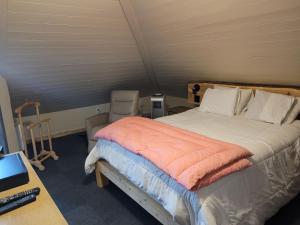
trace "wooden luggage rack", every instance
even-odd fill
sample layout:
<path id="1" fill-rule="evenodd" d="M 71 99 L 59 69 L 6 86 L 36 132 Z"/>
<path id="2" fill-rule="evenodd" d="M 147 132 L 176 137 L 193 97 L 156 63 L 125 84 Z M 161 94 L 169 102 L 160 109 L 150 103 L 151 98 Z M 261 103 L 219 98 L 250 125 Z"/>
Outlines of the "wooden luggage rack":
<path id="1" fill-rule="evenodd" d="M 53 149 L 52 141 L 52 137 L 49 125 L 50 120 L 49 118 L 40 120 L 40 111 L 39 113 L 40 102 L 34 101 L 27 101 L 15 110 L 15 113 L 18 114 L 19 124 L 19 129 L 21 144 L 21 148 L 32 165 L 36 166 L 41 171 L 45 169 L 45 168 L 42 164 L 43 161 L 50 157 L 57 161 L 59 157 L 58 157 Z M 23 119 L 22 114 L 25 109 L 30 107 L 34 107 L 36 112 L 36 121 L 30 121 L 24 122 Z M 29 131 L 31 138 L 33 150 L 33 158 L 29 158 L 28 150 L 27 146 L 25 133 L 25 129 Z M 49 145 L 49 150 L 46 150 L 45 148 L 43 136 L 43 125 L 46 125 L 47 133 L 47 137 Z M 41 150 L 38 155 L 36 141 L 34 131 L 36 129 L 38 129 L 41 148 Z"/>

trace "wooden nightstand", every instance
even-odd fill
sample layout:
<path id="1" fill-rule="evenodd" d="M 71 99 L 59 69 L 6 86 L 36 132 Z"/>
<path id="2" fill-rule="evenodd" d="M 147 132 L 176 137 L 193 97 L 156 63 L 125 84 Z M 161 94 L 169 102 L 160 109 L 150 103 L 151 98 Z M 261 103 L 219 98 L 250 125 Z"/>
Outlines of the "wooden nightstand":
<path id="1" fill-rule="evenodd" d="M 177 107 L 168 108 L 168 115 L 171 115 L 180 113 L 184 112 L 193 108 L 194 107 L 182 106 L 175 106 Z"/>

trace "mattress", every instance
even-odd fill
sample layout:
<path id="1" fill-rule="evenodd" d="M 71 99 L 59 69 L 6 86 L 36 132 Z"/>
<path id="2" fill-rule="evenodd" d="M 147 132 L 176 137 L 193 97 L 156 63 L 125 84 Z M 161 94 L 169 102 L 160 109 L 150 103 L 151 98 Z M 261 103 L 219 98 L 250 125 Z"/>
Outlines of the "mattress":
<path id="1" fill-rule="evenodd" d="M 121 146 L 115 143 L 99 140 L 97 144 L 88 157 L 86 163 L 86 169 L 89 173 L 93 168 L 94 162 L 100 158 L 104 158 L 130 180 L 159 202 L 173 217 L 179 224 L 220 225 L 236 224 L 251 225 L 257 225 L 264 224 L 265 220 L 277 212 L 280 207 L 285 204 L 299 192 L 300 188 L 300 121 L 296 121 L 290 125 L 280 126 L 258 121 L 248 120 L 241 116 L 232 117 L 200 112 L 196 108 L 182 113 L 157 119 L 162 122 L 213 138 L 242 146 L 254 154 L 250 159 L 254 165 L 242 171 L 229 175 L 210 185 L 194 192 L 186 190 L 161 171 L 141 157 L 132 154 Z"/>

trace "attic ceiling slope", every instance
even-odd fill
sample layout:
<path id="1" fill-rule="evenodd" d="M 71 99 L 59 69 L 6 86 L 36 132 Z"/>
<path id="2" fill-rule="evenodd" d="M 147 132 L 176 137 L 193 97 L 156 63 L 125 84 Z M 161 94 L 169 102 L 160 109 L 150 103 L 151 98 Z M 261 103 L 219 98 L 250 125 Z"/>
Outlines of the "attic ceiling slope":
<path id="1" fill-rule="evenodd" d="M 121 6 L 128 23 L 136 42 L 138 48 L 145 67 L 146 72 L 153 86 L 156 90 L 160 92 L 160 87 L 157 81 L 156 75 L 154 69 L 147 44 L 146 44 L 142 33 L 141 30 L 139 22 L 137 18 L 131 2 L 130 0 L 119 0 Z"/>
<path id="2" fill-rule="evenodd" d="M 0 72 L 7 80 L 14 108 L 26 99 L 39 99 L 42 103 L 41 112 L 49 112 L 97 104 L 109 102 L 109 94 L 112 89 L 137 89 L 142 90 L 142 95 L 146 95 L 152 92 L 152 86 L 148 78 L 134 39 L 118 1 L 110 0 L 92 0 L 88 1 L 80 0 L 8 0 L 1 1 L 0 14 L 1 18 L 0 27 Z"/>
<path id="3" fill-rule="evenodd" d="M 269 1 L 253 0 L 249 1 L 231 0 L 216 1 L 208 0 L 155 0 L 147 1 L 131 0 L 143 34 L 161 88 L 167 93 L 179 96 L 185 96 L 187 82 L 192 80 L 205 81 L 218 81 L 271 84 L 290 85 L 300 85 L 300 1 L 294 0 L 275 0 Z"/>

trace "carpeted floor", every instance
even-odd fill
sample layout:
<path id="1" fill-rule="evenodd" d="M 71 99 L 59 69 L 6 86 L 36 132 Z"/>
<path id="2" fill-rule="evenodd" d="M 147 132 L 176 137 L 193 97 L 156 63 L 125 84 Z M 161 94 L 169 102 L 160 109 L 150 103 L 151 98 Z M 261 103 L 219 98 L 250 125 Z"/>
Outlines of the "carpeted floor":
<path id="1" fill-rule="evenodd" d="M 160 225 L 157 221 L 124 193 L 112 184 L 103 189 L 98 189 L 95 183 L 95 175 L 87 176 L 84 173 L 84 162 L 87 155 L 87 149 L 85 136 L 80 134 L 54 139 L 54 147 L 60 157 L 58 161 L 50 159 L 45 162 L 46 170 L 42 172 L 37 171 L 40 177 L 66 219 L 72 225 L 118 225 L 122 224 L 127 225 Z M 272 218 L 265 225 L 296 225 L 300 224 L 300 215 L 299 211 L 300 205 L 300 194 L 294 200 L 282 209 Z"/>

